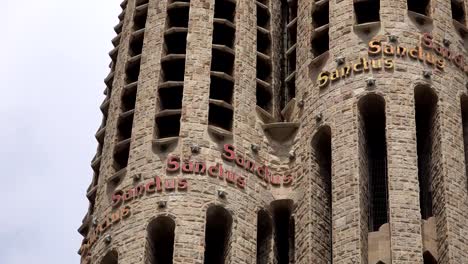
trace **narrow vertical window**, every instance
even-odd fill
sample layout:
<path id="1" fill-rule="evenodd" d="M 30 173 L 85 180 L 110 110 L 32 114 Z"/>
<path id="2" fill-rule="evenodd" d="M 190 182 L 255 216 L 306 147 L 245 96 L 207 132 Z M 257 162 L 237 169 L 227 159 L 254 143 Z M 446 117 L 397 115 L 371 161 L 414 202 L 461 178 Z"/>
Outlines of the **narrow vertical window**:
<path id="1" fill-rule="evenodd" d="M 424 252 L 423 256 L 424 264 L 437 264 L 437 261 L 432 255 L 429 251 L 425 251 L 427 252 Z"/>
<path id="2" fill-rule="evenodd" d="M 257 15 L 257 65 L 256 69 L 257 73 L 256 78 L 256 94 L 257 106 L 269 113 L 272 113 L 272 101 L 273 93 L 271 84 L 272 82 L 272 67 L 271 44 L 271 18 L 269 4 L 269 0 L 256 1 Z"/>
<path id="3" fill-rule="evenodd" d="M 356 24 L 362 24 L 381 21 L 380 20 L 380 0 L 354 0 L 354 8 L 356 20 Z"/>
<path id="4" fill-rule="evenodd" d="M 430 16 L 430 0 L 407 0 L 407 2 L 408 10 L 412 12 L 426 16 Z"/>
<path id="5" fill-rule="evenodd" d="M 464 4 L 463 0 L 451 0 L 452 19 L 462 24 L 463 25 L 465 25 L 465 11 Z"/>
<path id="6" fill-rule="evenodd" d="M 189 21 L 190 1 L 178 0 L 169 0 L 167 6 L 166 29 L 165 27 L 164 38 L 163 52 L 161 60 L 161 72 L 160 83 L 158 89 L 158 111 L 156 115 L 155 126 L 156 138 L 154 142 L 157 147 L 166 147 L 171 144 L 177 142 L 180 131 L 180 122 L 182 110 L 182 103 L 183 97 L 187 39 Z"/>
<path id="7" fill-rule="evenodd" d="M 418 86 L 415 90 L 415 103 L 416 123 L 418 170 L 418 175 L 420 190 L 420 206 L 422 218 L 427 219 L 433 216 L 432 204 L 433 200 L 432 194 L 433 195 L 431 183 L 434 177 L 434 170 L 438 169 L 434 167 L 437 156 L 437 152 L 435 142 L 438 133 L 436 116 L 437 118 L 437 97 L 433 91 L 429 88 L 424 86 Z"/>
<path id="8" fill-rule="evenodd" d="M 295 233 L 294 220 L 292 216 L 292 212 L 293 204 L 292 200 L 278 200 L 271 203 L 273 213 L 273 217 L 275 234 L 275 249 L 276 263 L 281 264 L 288 264 L 294 261 L 294 241 Z"/>
<path id="9" fill-rule="evenodd" d="M 328 260 L 331 264 L 332 258 L 332 184 L 331 180 L 332 174 L 332 157 L 331 134 L 331 129 L 328 127 L 323 127 L 318 131 L 313 140 L 313 152 L 316 164 L 316 168 L 317 170 L 314 176 L 317 186 L 319 187 L 317 195 L 320 199 L 315 201 L 319 208 L 323 208 L 323 212 L 320 215 L 322 221 L 325 225 L 320 226 L 320 235 L 324 242 L 327 257 Z"/>
<path id="10" fill-rule="evenodd" d="M 270 254 L 271 256 L 272 242 L 272 221 L 270 215 L 266 211 L 262 210 L 257 213 L 257 255 L 256 259 L 258 264 L 267 264 L 271 263 Z"/>
<path id="11" fill-rule="evenodd" d="M 468 96 L 462 96 L 461 99 L 461 114 L 462 118 L 463 138 L 464 145 L 465 163 L 465 173 L 467 188 L 468 186 Z"/>
<path id="12" fill-rule="evenodd" d="M 234 108 L 232 104 L 234 81 L 234 72 L 235 52 L 234 48 L 236 27 L 235 29 L 235 17 L 236 5 L 235 1 L 219 0 L 215 0 L 214 12 L 212 48 L 211 75 L 209 106 L 208 120 L 209 126 L 209 131 L 219 138 L 232 137 L 233 114 Z"/>
<path id="13" fill-rule="evenodd" d="M 360 142 L 362 159 L 367 163 L 362 173 L 365 173 L 367 178 L 368 196 L 369 228 L 369 232 L 378 231 L 383 224 L 388 223 L 388 212 L 387 161 L 386 128 L 385 103 L 384 99 L 377 95 L 368 95 L 360 100 L 359 104 L 360 120 L 362 129 Z"/>
<path id="14" fill-rule="evenodd" d="M 312 52 L 314 57 L 318 57 L 323 54 L 329 50 L 329 1 L 316 1 L 312 13 L 312 23 L 313 27 L 312 38 Z"/>
<path id="15" fill-rule="evenodd" d="M 155 219 L 148 225 L 147 232 L 148 232 L 146 250 L 146 259 L 147 257 L 146 263 L 153 264 L 172 264 L 173 262 L 174 241 L 175 233 L 175 222 L 170 217 L 162 216 Z"/>
<path id="16" fill-rule="evenodd" d="M 283 6 L 287 6 L 284 20 L 286 21 L 285 38 L 285 44 L 284 42 L 285 50 L 285 82 L 285 105 L 287 105 L 290 101 L 296 97 L 296 60 L 297 38 L 297 31 L 298 11 L 297 0 L 290 0 Z"/>
<path id="17" fill-rule="evenodd" d="M 118 264 L 118 253 L 114 251 L 110 251 L 112 252 L 107 253 L 103 259 L 101 260 L 100 264 Z"/>
<path id="18" fill-rule="evenodd" d="M 218 206 L 211 206 L 207 211 L 206 217 L 205 236 L 205 243 L 204 264 L 221 264 L 225 263 L 229 250 L 229 240 L 230 240 L 232 224 L 233 220 L 231 215 L 225 208 Z"/>

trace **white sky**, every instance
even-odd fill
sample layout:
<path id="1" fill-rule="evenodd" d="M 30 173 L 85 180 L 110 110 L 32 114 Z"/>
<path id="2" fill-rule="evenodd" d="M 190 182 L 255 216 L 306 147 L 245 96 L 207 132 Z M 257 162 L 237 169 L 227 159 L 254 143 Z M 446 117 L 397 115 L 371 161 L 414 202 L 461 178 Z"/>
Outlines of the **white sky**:
<path id="1" fill-rule="evenodd" d="M 117 17 L 120 12 L 120 0 L 0 0 L 0 10 L 4 13 L 0 17 L 3 32 L 0 37 L 0 202 L 0 264 L 22 264 L 29 263 L 50 264 L 79 263 L 77 252 L 83 237 L 76 231 L 89 205 L 85 193 L 92 177 L 92 171 L 89 165 L 97 146 L 94 136 L 102 117 L 98 107 L 104 98 L 102 93 L 105 87 L 103 80 L 108 73 L 109 58 L 107 54 L 112 48 L 110 41 L 115 35 L 112 28 L 118 21 Z"/>

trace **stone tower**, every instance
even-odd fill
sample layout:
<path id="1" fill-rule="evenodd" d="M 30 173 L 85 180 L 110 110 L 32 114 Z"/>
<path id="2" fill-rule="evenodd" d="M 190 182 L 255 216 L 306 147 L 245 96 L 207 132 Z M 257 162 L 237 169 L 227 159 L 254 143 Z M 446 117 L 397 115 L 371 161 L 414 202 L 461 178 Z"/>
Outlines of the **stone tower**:
<path id="1" fill-rule="evenodd" d="M 110 56 L 112 60 L 101 107 L 104 119 L 96 134 L 99 149 L 91 164 L 95 176 L 86 194 L 91 204 L 79 231 L 85 237 L 79 251 L 83 264 L 217 264 L 222 263 L 333 264 L 432 263 L 453 264 L 468 263 L 468 196 L 467 189 L 468 126 L 467 29 L 466 13 L 468 1 L 456 0 L 124 0 Z"/>

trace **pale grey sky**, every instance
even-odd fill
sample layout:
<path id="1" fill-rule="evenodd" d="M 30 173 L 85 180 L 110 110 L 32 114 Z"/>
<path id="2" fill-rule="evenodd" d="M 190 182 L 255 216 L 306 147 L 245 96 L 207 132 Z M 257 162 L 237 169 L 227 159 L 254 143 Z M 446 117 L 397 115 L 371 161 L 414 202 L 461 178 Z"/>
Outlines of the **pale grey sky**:
<path id="1" fill-rule="evenodd" d="M 30 263 L 49 264 L 80 263 L 77 253 L 82 237 L 76 232 L 88 207 L 85 191 L 92 179 L 92 171 L 89 165 L 97 146 L 94 136 L 102 117 L 98 107 L 103 99 L 104 79 L 108 72 L 110 58 L 106 55 L 112 47 L 110 41 L 115 35 L 113 29 L 120 11 L 120 0 L 0 0 L 2 14 L 0 18 L 2 33 L 0 39 L 0 185 L 0 264 L 21 264 Z"/>

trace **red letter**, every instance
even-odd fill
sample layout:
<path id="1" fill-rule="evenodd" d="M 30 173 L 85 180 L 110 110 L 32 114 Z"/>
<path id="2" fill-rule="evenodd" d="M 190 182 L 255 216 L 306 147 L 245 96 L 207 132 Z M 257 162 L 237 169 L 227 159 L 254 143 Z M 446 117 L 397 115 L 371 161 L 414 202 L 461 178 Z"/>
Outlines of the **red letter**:
<path id="1" fill-rule="evenodd" d="M 166 171 L 169 172 L 177 172 L 179 170 L 180 166 L 177 157 L 169 157 L 169 159 L 167 161 L 167 166 Z"/>
<path id="2" fill-rule="evenodd" d="M 288 176 L 284 176 L 283 179 L 283 185 L 288 186 L 292 184 L 294 179 L 295 178 L 291 175 L 286 175 Z"/>
<path id="3" fill-rule="evenodd" d="M 229 161 L 233 161 L 234 160 L 236 156 L 234 150 L 235 152 L 235 147 L 229 144 L 225 144 L 224 147 L 224 153 L 222 155 L 223 158 Z"/>
<path id="4" fill-rule="evenodd" d="M 122 200 L 121 200 L 123 192 L 120 190 L 116 191 L 112 196 L 112 207 L 117 207 L 121 204 Z"/>
<path id="5" fill-rule="evenodd" d="M 433 37 L 428 33 L 424 33 L 423 37 L 422 38 L 422 45 L 427 48 L 433 48 Z"/>
<path id="6" fill-rule="evenodd" d="M 191 161 L 188 161 L 188 163 L 183 163 L 182 170 L 183 172 L 188 173 L 192 173 L 193 171 L 193 165 Z M 187 166 L 188 164 L 188 168 Z"/>
<path id="7" fill-rule="evenodd" d="M 146 191 L 146 193 L 154 193 L 156 190 L 156 184 L 154 180 L 151 180 L 151 181 L 147 183 L 145 187 Z"/>
<path id="8" fill-rule="evenodd" d="M 237 186 L 242 189 L 245 189 L 246 185 L 246 180 L 242 177 L 238 177 L 237 180 Z"/>
<path id="9" fill-rule="evenodd" d="M 179 179 L 178 182 L 178 190 L 187 190 L 188 186 L 188 181 L 185 179 Z"/>

